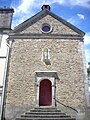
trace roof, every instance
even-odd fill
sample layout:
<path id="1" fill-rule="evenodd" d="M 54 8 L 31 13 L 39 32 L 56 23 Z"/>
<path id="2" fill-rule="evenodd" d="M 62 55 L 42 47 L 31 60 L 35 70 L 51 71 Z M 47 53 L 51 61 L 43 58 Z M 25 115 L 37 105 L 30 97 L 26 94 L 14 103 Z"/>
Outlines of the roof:
<path id="1" fill-rule="evenodd" d="M 14 11 L 14 9 L 12 8 L 0 8 L 0 13 L 13 13 Z"/>
<path id="2" fill-rule="evenodd" d="M 19 32 L 20 32 L 24 30 L 28 27 L 33 24 L 47 15 L 49 15 L 61 22 L 65 25 L 67 26 L 82 36 L 86 35 L 85 34 L 85 33 L 73 25 L 68 22 L 62 18 L 58 16 L 50 11 L 46 9 L 44 10 L 43 10 L 38 13 L 25 21 L 17 26 L 18 27 L 13 28 L 15 29 L 11 31 L 16 33 Z M 28 25 L 28 23 L 29 23 L 29 24 Z"/>

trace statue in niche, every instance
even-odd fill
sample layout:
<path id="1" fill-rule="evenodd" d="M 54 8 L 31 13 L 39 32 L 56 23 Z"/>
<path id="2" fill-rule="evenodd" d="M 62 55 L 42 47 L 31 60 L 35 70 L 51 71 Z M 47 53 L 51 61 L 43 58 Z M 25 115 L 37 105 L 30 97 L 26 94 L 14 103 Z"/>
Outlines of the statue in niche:
<path id="1" fill-rule="evenodd" d="M 42 61 L 47 65 L 51 65 L 50 60 L 50 49 L 47 49 L 47 48 L 43 50 L 42 53 L 42 57 L 41 61 Z"/>

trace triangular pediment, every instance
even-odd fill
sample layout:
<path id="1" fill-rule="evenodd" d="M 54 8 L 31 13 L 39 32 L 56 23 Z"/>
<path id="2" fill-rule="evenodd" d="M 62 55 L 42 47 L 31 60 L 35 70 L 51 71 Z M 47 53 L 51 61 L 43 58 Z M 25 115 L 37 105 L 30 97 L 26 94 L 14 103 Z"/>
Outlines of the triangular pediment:
<path id="1" fill-rule="evenodd" d="M 28 34 L 42 34 L 41 28 L 42 24 L 46 23 L 50 24 L 50 25 L 52 28 L 52 32 L 49 34 L 69 34 L 84 36 L 85 33 L 76 27 L 66 21 L 60 17 L 49 11 L 45 9 L 46 10 L 43 10 L 34 16 L 28 19 L 19 25 L 13 30 L 12 29 L 12 33 Z"/>

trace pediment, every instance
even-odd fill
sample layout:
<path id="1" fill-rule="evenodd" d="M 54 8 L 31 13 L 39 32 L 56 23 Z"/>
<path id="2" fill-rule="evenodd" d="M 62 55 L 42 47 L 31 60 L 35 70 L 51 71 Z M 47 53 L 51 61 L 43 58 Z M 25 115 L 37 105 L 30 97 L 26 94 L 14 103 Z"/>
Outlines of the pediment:
<path id="1" fill-rule="evenodd" d="M 47 10 L 44 10 L 40 12 L 34 16 L 30 18 L 18 26 L 13 30 L 12 31 L 13 33 L 28 34 L 43 34 L 42 30 L 40 29 L 42 29 L 42 25 L 45 23 L 47 23 L 51 26 L 52 30 L 50 33 L 51 34 L 58 34 L 56 35 L 64 34 L 69 35 L 67 34 L 73 35 L 77 35 L 84 36 L 85 33 L 79 29 L 69 23 L 63 19 L 57 16 L 51 12 Z"/>

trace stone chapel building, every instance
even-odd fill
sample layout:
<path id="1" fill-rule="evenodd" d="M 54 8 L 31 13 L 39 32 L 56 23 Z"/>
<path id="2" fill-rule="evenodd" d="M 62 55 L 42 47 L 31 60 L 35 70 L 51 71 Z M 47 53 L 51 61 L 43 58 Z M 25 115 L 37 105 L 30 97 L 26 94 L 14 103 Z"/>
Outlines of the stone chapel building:
<path id="1" fill-rule="evenodd" d="M 84 111 L 85 107 L 86 107 L 85 86 L 86 75 L 84 57 L 83 42 L 84 42 L 83 38 L 85 34 L 84 32 L 77 28 L 60 17 L 56 15 L 50 11 L 50 6 L 48 5 L 43 5 L 41 11 L 35 15 L 25 21 L 16 27 L 10 32 L 7 41 L 11 46 L 9 50 L 8 70 L 6 76 L 5 92 L 4 96 L 3 113 L 3 118 L 5 118 L 5 120 L 13 120 L 20 115 L 25 112 L 33 108 L 38 107 L 49 107 L 51 108 L 58 107 L 57 101 L 63 102 L 62 103 L 74 108 L 79 111 Z"/>

